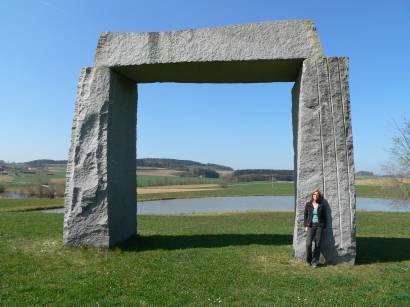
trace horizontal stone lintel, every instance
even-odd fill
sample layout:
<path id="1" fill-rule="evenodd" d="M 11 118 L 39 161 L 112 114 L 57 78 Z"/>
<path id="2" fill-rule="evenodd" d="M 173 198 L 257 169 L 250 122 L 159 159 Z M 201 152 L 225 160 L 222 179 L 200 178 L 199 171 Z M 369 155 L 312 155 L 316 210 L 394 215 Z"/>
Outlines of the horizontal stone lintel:
<path id="1" fill-rule="evenodd" d="M 106 32 L 101 34 L 96 51 L 94 66 L 106 66 L 110 67 L 133 66 L 152 64 L 192 63 L 279 60 L 301 60 L 314 57 L 323 57 L 322 47 L 314 23 L 308 20 L 300 21 L 280 21 L 202 29 L 173 31 L 169 32 Z"/>

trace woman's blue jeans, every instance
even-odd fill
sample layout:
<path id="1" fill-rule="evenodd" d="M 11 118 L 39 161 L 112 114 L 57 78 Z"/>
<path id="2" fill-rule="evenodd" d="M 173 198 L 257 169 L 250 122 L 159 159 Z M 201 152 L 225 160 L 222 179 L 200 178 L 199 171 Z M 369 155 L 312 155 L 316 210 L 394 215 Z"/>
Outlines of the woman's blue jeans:
<path id="1" fill-rule="evenodd" d="M 312 264 L 318 264 L 319 262 L 320 252 L 322 237 L 322 228 L 318 226 L 313 225 L 312 227 L 308 227 L 307 235 L 306 240 L 306 259 L 307 263 Z M 315 245 L 312 256 L 312 244 L 313 240 L 315 243 Z"/>

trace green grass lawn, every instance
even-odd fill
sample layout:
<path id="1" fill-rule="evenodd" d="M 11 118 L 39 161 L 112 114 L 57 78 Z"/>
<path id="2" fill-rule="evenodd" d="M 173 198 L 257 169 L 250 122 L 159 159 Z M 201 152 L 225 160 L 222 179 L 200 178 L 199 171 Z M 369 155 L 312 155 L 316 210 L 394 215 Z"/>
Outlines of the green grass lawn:
<path id="1" fill-rule="evenodd" d="M 375 186 L 371 185 L 367 186 L 360 185 L 356 185 L 356 193 L 358 197 L 378 198 L 382 198 L 395 199 L 398 197 L 399 193 L 392 188 L 390 187 Z"/>
<path id="2" fill-rule="evenodd" d="M 50 198 L 26 198 L 20 199 L 0 198 L 0 212 L 19 211 L 26 211 L 39 210 L 44 209 L 59 208 L 63 207 L 64 203 L 64 199 L 62 198 L 48 199 Z"/>
<path id="3" fill-rule="evenodd" d="M 139 236 L 120 246 L 109 250 L 101 249 L 65 247 L 62 242 L 63 215 L 34 212 L 4 213 L 0 214 L 0 305 L 9 306 L 47 305 L 58 306 L 110 306 L 114 305 L 161 306 L 205 306 L 212 305 L 235 306 L 410 306 L 410 213 L 373 213 L 359 212 L 357 216 L 357 248 L 358 254 L 356 266 L 340 265 L 312 269 L 292 260 L 292 247 L 293 213 L 282 212 L 206 215 L 158 216 L 138 216 Z"/>

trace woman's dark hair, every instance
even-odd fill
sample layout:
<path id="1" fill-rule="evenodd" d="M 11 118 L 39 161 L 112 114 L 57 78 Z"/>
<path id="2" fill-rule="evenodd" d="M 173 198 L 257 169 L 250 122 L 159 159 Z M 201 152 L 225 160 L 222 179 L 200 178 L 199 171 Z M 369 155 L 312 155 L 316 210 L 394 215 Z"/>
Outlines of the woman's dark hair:
<path id="1" fill-rule="evenodd" d="M 317 202 L 317 203 L 321 203 L 322 201 L 322 195 L 319 189 L 315 189 L 311 194 L 311 202 L 313 202 L 313 194 L 318 193 L 318 197 L 319 195 Z"/>

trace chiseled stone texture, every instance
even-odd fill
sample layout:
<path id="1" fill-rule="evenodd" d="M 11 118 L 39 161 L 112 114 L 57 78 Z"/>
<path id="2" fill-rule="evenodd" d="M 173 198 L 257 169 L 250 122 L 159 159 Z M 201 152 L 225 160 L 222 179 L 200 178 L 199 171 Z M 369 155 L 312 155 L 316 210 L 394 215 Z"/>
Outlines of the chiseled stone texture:
<path id="1" fill-rule="evenodd" d="M 289 59 L 296 58 L 301 59 L 318 56 L 323 56 L 322 48 L 313 22 L 305 20 L 301 21 L 279 21 L 220 27 L 190 30 L 185 30 L 166 32 L 132 32 L 124 33 L 106 32 L 101 34 L 96 51 L 95 66 L 123 66 L 162 63 L 218 61 L 228 61 L 239 60 L 243 61 L 267 59 Z"/>
<path id="2" fill-rule="evenodd" d="M 348 82 L 348 58 L 326 58 L 308 59 L 304 61 L 299 78 L 296 82 L 293 91 L 293 120 L 295 163 L 296 183 L 296 198 L 294 240 L 295 257 L 301 260 L 305 259 L 305 248 L 306 237 L 303 223 L 305 203 L 310 199 L 310 193 L 318 187 L 323 193 L 328 214 L 327 219 L 328 226 L 325 232 L 323 248 L 326 263 L 349 263 L 354 264 L 356 253 L 355 222 L 355 198 L 353 153 Z"/>
<path id="3" fill-rule="evenodd" d="M 313 22 L 308 20 L 301 21 L 278 21 L 212 28 L 166 32 L 102 33 L 98 43 L 95 59 L 95 66 L 106 66 L 113 67 L 138 83 L 149 82 L 259 82 L 286 81 L 294 81 L 300 68 L 303 59 L 323 56 L 322 47 Z"/>
<path id="4" fill-rule="evenodd" d="M 353 150 L 348 80 L 348 59 L 341 57 L 324 58 L 321 45 L 313 23 L 309 21 L 280 21 L 215 28 L 155 33 L 102 33 L 96 50 L 95 67 L 82 70 L 79 82 L 67 173 L 64 228 L 64 241 L 68 244 L 79 245 L 110 246 L 125 240 L 136 233 L 136 87 L 135 83 L 154 82 L 259 82 L 296 81 L 292 93 L 292 111 L 294 142 L 295 184 L 296 188 L 294 242 L 295 258 L 304 261 L 306 239 L 303 224 L 304 207 L 314 189 L 319 188 L 325 195 L 328 217 L 323 253 L 328 263 L 354 263 L 356 254 L 355 223 L 355 196 Z"/>
<path id="5" fill-rule="evenodd" d="M 125 240 L 136 233 L 136 197 L 135 193 L 136 181 L 135 172 L 136 158 L 136 86 L 133 82 L 106 67 L 86 68 L 81 71 L 78 88 L 72 132 L 72 138 L 67 168 L 67 175 L 65 197 L 64 240 L 66 244 L 77 245 L 110 246 Z"/>

